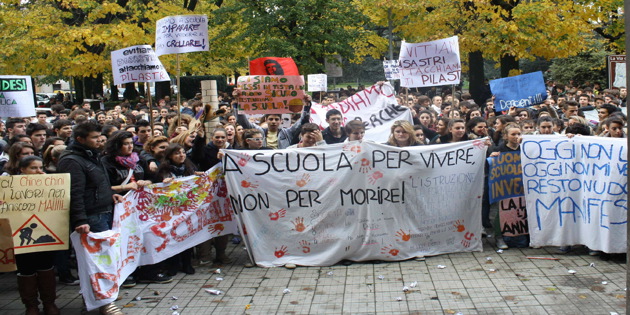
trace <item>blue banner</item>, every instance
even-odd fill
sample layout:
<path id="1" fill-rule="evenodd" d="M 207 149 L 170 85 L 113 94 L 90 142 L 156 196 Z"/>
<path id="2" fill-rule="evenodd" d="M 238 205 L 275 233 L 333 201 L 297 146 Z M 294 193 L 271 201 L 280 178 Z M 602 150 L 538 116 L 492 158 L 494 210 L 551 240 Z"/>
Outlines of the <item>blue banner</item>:
<path id="1" fill-rule="evenodd" d="M 498 157 L 489 157 L 487 160 L 489 164 L 489 173 L 488 177 L 489 191 L 489 200 L 491 204 L 507 198 L 523 196 L 524 192 L 522 181 L 521 156 L 520 152 L 516 151 L 514 152 L 501 152 Z"/>
<path id="2" fill-rule="evenodd" d="M 494 105 L 496 111 L 502 111 L 507 110 L 512 107 L 527 107 L 542 103 L 547 97 L 546 88 L 542 72 L 539 71 L 531 73 L 510 77 L 493 80 L 490 81 L 490 88 L 492 93 L 495 97 Z"/>

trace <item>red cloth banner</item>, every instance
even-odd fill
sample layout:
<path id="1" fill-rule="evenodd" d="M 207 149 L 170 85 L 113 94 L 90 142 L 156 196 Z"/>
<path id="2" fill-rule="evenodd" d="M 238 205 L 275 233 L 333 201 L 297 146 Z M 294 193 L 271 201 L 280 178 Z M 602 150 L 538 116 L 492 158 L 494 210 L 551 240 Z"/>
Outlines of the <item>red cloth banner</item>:
<path id="1" fill-rule="evenodd" d="M 299 72 L 297 66 L 292 58 L 288 57 L 284 58 L 276 57 L 262 57 L 250 61 L 250 75 L 299 75 Z"/>

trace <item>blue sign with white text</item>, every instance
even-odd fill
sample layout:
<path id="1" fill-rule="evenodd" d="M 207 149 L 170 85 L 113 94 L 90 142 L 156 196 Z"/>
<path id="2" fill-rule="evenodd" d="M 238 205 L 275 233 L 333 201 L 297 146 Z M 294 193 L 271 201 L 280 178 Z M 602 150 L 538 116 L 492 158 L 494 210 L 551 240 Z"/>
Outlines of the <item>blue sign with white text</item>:
<path id="1" fill-rule="evenodd" d="M 495 107 L 495 111 L 502 111 L 507 110 L 512 107 L 528 107 L 542 103 L 547 97 L 546 88 L 542 72 L 540 71 L 531 73 L 510 77 L 493 80 L 490 81 L 490 88 L 492 93 L 495 97 L 494 103 Z"/>

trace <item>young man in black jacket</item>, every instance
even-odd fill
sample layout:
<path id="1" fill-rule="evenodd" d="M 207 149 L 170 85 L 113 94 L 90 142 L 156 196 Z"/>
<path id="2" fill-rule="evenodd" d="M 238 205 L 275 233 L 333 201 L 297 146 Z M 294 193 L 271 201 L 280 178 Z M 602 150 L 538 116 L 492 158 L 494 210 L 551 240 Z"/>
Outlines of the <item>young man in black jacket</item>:
<path id="1" fill-rule="evenodd" d="M 113 211 L 115 201 L 123 200 L 121 195 L 113 194 L 108 177 L 98 158 L 98 140 L 101 134 L 101 125 L 95 122 L 86 122 L 75 126 L 73 133 L 73 141 L 62 154 L 58 163 L 57 169 L 59 173 L 70 173 L 71 180 L 70 226 L 77 232 L 83 234 L 91 232 L 101 232 L 111 229 L 113 220 Z M 111 303 L 101 307 L 100 314 L 123 314 L 115 304 Z"/>

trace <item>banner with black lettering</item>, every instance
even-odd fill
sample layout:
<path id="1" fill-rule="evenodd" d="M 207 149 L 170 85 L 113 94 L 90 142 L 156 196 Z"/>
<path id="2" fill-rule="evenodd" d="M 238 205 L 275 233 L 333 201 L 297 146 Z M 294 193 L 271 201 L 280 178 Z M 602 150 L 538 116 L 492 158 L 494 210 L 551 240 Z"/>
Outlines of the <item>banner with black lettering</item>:
<path id="1" fill-rule="evenodd" d="M 524 136 L 521 146 L 523 182 L 528 212 L 531 246 L 545 246 L 586 245 L 592 250 L 598 250 L 610 253 L 626 253 L 627 240 L 626 232 L 627 222 L 627 154 L 626 139 L 619 139 L 599 137 L 574 137 L 570 139 L 563 136 L 533 136 Z"/>
<path id="2" fill-rule="evenodd" d="M 198 244 L 217 236 L 236 233 L 237 228 L 232 219 L 232 212 L 227 195 L 226 185 L 219 165 L 208 170 L 204 176 L 192 176 L 176 179 L 168 184 L 155 184 L 127 194 L 122 202 L 117 204 L 115 209 L 113 229 L 105 232 L 84 234 L 74 232 L 71 236 L 73 245 L 77 254 L 82 295 L 89 311 L 112 302 L 117 298 L 120 284 L 139 266 L 158 263 Z"/>
<path id="3" fill-rule="evenodd" d="M 321 129 L 328 127 L 326 120 L 326 112 L 332 109 L 337 109 L 342 113 L 344 126 L 349 120 L 361 120 L 366 128 L 364 139 L 373 141 L 379 143 L 383 143 L 387 142 L 393 123 L 398 120 L 406 120 L 413 124 L 413 118 L 410 110 L 404 106 L 398 105 L 395 95 L 394 88 L 387 82 L 382 85 L 376 84 L 371 87 L 357 93 L 343 101 L 325 106 L 318 104 L 313 104 L 311 108 L 311 122 L 319 125 Z"/>
<path id="4" fill-rule="evenodd" d="M 344 259 L 356 261 L 379 260 L 398 261 L 426 255 L 482 250 L 481 237 L 481 205 L 483 190 L 483 171 L 486 149 L 482 140 L 448 144 L 400 148 L 368 142 L 355 142 L 317 147 L 274 151 L 247 151 L 225 150 L 224 164 L 231 206 L 247 232 L 245 236 L 257 265 L 265 267 L 279 266 L 289 263 L 308 266 L 330 266 Z"/>

